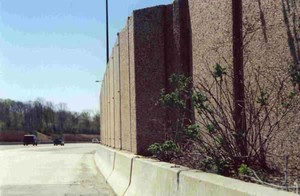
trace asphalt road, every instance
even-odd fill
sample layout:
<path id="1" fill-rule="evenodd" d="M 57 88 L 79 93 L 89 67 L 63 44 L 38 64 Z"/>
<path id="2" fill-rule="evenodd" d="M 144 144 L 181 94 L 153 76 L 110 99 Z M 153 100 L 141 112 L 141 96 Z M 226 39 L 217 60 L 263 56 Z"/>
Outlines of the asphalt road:
<path id="1" fill-rule="evenodd" d="M 86 196 L 115 195 L 111 189 L 106 183 L 104 178 L 97 168 L 94 161 L 94 154 L 97 149 L 97 144 L 65 144 L 65 146 L 56 146 L 45 144 L 46 145 L 30 146 L 15 145 L 13 146 L 0 146 L 0 195 L 3 196 L 73 196 Z"/>

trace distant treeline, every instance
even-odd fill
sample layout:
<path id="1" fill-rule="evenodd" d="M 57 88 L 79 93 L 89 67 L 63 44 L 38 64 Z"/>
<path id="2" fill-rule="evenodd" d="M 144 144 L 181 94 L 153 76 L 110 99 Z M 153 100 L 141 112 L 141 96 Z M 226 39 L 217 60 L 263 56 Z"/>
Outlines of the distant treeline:
<path id="1" fill-rule="evenodd" d="M 67 111 L 67 107 L 66 104 L 62 103 L 55 105 L 51 102 L 47 102 L 42 99 L 38 99 L 35 101 L 23 102 L 15 101 L 8 99 L 0 99 L 0 131 L 24 131 L 30 133 L 35 133 L 36 131 L 50 135 L 52 134 L 75 133 L 95 134 L 99 134 L 100 130 L 100 117 L 99 113 L 93 114 L 89 112 L 82 112 L 80 113 Z"/>

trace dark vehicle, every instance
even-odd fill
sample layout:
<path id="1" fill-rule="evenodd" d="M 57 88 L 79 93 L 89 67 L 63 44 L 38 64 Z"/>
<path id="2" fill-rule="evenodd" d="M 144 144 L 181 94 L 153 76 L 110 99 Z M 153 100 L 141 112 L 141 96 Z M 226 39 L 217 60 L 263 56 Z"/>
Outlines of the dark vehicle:
<path id="1" fill-rule="evenodd" d="M 54 146 L 59 145 L 64 146 L 64 140 L 60 138 L 55 139 L 54 142 L 53 140 Z"/>
<path id="2" fill-rule="evenodd" d="M 34 135 L 24 135 L 23 140 L 23 144 L 24 146 L 29 144 L 33 144 L 33 147 L 34 145 L 37 146 L 37 137 Z"/>

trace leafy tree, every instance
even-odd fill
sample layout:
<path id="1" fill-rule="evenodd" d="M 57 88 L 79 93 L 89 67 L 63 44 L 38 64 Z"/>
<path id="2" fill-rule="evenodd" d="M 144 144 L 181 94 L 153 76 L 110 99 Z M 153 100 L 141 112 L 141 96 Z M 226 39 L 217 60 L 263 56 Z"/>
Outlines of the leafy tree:
<path id="1" fill-rule="evenodd" d="M 67 111 L 67 105 L 63 103 L 56 105 L 50 102 L 47 102 L 40 98 L 32 102 L 30 101 L 25 103 L 17 101 L 6 99 L 0 99 L 0 130 L 7 131 L 16 131 L 20 130 L 25 131 L 29 133 L 33 133 L 37 131 L 42 132 L 49 135 L 53 134 L 74 133 L 74 134 L 78 133 L 99 134 L 100 130 L 100 117 L 99 113 L 93 114 L 91 112 L 85 111 L 81 113 Z"/>

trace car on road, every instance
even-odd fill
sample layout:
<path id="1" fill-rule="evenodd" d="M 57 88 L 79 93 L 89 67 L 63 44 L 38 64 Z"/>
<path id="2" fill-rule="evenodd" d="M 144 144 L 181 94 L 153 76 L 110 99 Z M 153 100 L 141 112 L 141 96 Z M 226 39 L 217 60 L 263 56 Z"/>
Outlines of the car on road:
<path id="1" fill-rule="evenodd" d="M 93 138 L 92 141 L 92 143 L 100 143 L 98 139 L 99 138 Z"/>
<path id="2" fill-rule="evenodd" d="M 23 139 L 23 143 L 24 147 L 26 145 L 32 144 L 34 147 L 34 145 L 37 146 L 38 140 L 37 142 L 37 137 L 34 135 L 24 135 Z"/>
<path id="3" fill-rule="evenodd" d="M 57 138 L 53 141 L 54 145 L 54 146 L 59 145 L 64 146 L 64 140 L 61 138 Z"/>

